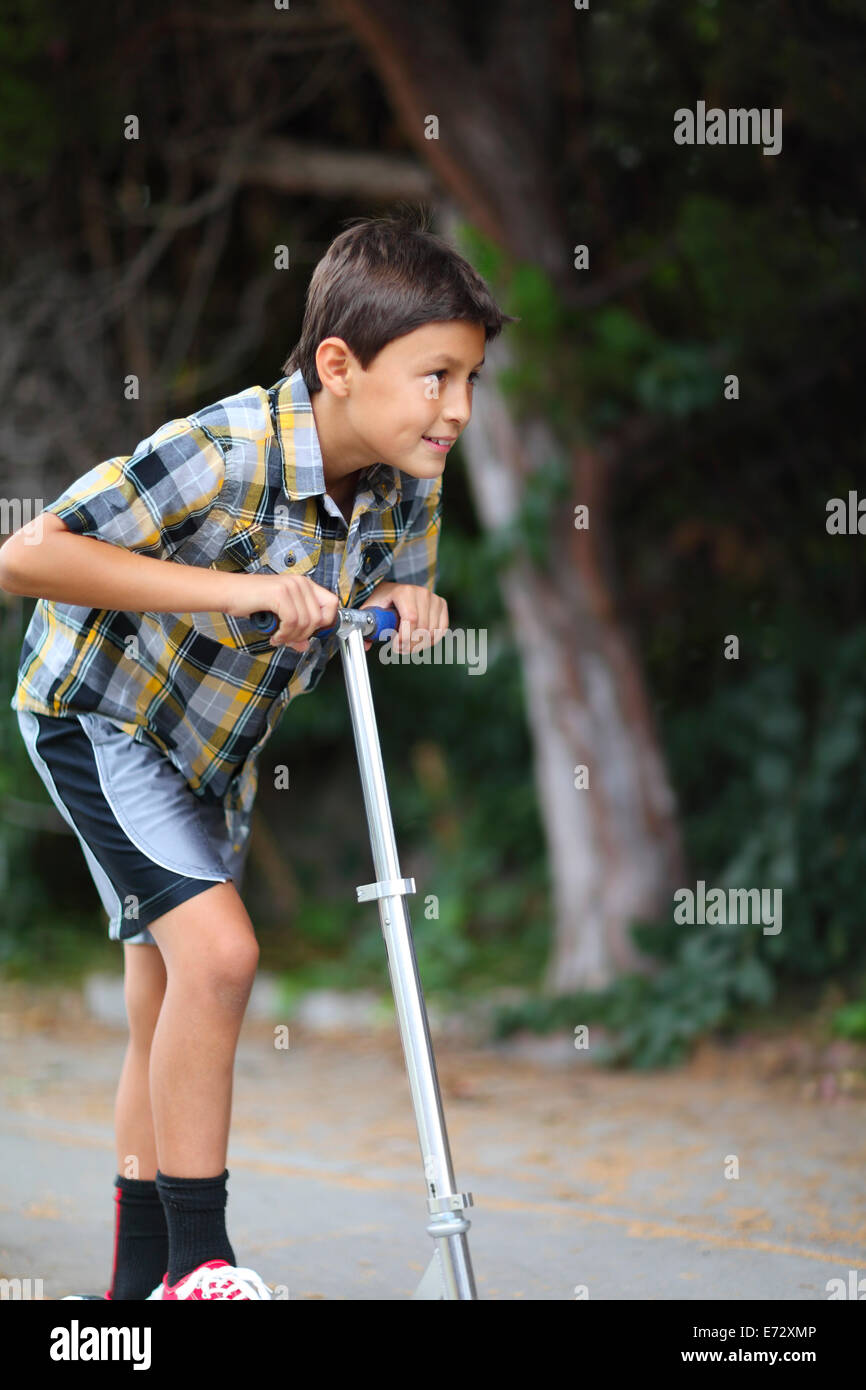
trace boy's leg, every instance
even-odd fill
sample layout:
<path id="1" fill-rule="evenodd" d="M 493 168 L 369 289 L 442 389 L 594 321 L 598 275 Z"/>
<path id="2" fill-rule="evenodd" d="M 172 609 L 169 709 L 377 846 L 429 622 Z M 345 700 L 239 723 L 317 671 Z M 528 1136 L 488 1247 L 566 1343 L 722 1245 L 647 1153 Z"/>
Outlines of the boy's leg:
<path id="1" fill-rule="evenodd" d="M 224 882 L 204 890 L 148 924 L 157 945 L 125 944 L 125 993 L 130 1035 L 116 1101 L 116 1139 L 119 1185 L 112 1297 L 116 1299 L 145 1297 L 166 1272 L 171 1284 L 210 1258 L 223 1258 L 235 1264 L 225 1227 L 225 1172 L 236 1044 L 260 954 L 253 927 L 233 884 Z"/>
<path id="2" fill-rule="evenodd" d="M 159 1167 L 163 1173 L 185 1178 L 213 1177 L 225 1168 L 231 1110 L 234 1061 L 237 1042 L 259 960 L 259 948 L 253 925 L 232 882 L 216 883 L 148 924 L 164 961 L 168 981 L 151 1045 L 150 1092 Z"/>
<path id="3" fill-rule="evenodd" d="M 234 887 L 220 878 L 223 871 L 239 878 L 232 854 L 224 844 L 225 826 L 221 808 L 199 805 L 180 775 L 161 755 L 95 715 L 52 719 L 23 710 L 18 717 L 29 753 L 56 806 L 78 836 L 109 919 L 109 935 L 124 941 L 124 905 L 131 897 L 137 904 L 136 919 L 151 940 L 129 933 L 126 987 L 131 1036 L 116 1099 L 117 1178 L 116 1182 L 115 1273 L 119 1298 L 141 1298 L 151 1264 L 166 1270 L 161 1250 L 177 1248 L 183 1258 L 209 1247 L 183 1271 L 209 1259 L 235 1262 L 225 1231 L 225 1164 L 235 1045 L 259 958 L 253 928 Z M 161 1098 L 166 1112 L 164 1170 L 159 1169 Z M 184 1096 L 193 1095 L 193 1112 L 184 1114 L 185 1102 L 173 1107 L 178 1083 Z M 203 1114 L 208 1118 L 198 1144 L 195 1125 Z M 262 1289 L 241 1297 L 267 1296 Z"/>
<path id="4" fill-rule="evenodd" d="M 129 1031 L 129 1041 L 118 1087 L 115 1108 L 115 1136 L 118 1175 L 155 1182 L 157 1166 L 157 1155 L 151 1106 L 149 1073 L 152 1040 L 163 1002 L 167 979 L 164 961 L 157 945 L 124 943 L 124 988 Z"/>
<path id="5" fill-rule="evenodd" d="M 186 1275 L 215 1259 L 237 1266 L 225 1224 L 228 1137 L 231 1113 L 234 1060 L 237 1042 L 260 954 L 252 923 L 232 882 L 214 884 L 148 924 L 163 957 L 168 982 L 151 1046 L 150 1093 L 159 1165 L 156 1182 L 165 1209 L 169 1240 L 167 1286 L 177 1286 Z"/>
<path id="6" fill-rule="evenodd" d="M 115 1226 L 113 1264 L 109 1293 L 112 1301 L 145 1300 L 162 1280 L 168 1267 L 169 1245 L 167 1221 L 156 1182 L 157 1159 L 149 1090 L 150 1046 L 165 991 L 166 975 L 163 959 L 156 945 L 143 943 L 124 943 L 124 984 L 129 1033 L 129 1040 L 116 1096 L 115 1125 L 117 1176 L 115 1183 Z"/>

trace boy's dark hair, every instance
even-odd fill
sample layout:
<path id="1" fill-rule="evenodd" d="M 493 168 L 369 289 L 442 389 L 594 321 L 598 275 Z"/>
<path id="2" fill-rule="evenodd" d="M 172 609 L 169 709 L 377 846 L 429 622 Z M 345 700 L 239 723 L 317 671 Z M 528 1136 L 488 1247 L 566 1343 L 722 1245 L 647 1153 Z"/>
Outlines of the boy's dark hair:
<path id="1" fill-rule="evenodd" d="M 380 218 L 353 218 L 333 241 L 313 272 L 308 289 L 300 339 L 283 365 L 284 377 L 300 369 L 310 395 L 322 389 L 314 360 L 319 343 L 332 335 L 343 339 L 365 369 L 389 342 L 433 321 L 463 320 L 484 325 L 486 343 L 497 337 L 504 324 L 517 321 L 498 309 L 484 280 L 463 257 L 425 225 L 429 214 L 411 208 Z"/>

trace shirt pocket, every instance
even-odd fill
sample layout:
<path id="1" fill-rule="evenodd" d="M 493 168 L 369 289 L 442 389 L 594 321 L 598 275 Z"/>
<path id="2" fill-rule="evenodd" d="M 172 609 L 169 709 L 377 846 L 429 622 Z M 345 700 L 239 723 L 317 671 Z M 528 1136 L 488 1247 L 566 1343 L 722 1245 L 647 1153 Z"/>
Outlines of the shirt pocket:
<path id="1" fill-rule="evenodd" d="M 263 527 L 247 527 L 236 535 L 230 537 L 209 567 L 224 572 L 255 572 L 262 568 L 267 545 L 267 537 Z"/>
<path id="2" fill-rule="evenodd" d="M 320 538 L 287 531 L 269 530 L 264 532 L 262 540 L 257 543 L 256 568 L 268 573 L 302 575 L 314 580 L 321 553 L 322 543 Z"/>
<path id="3" fill-rule="evenodd" d="M 319 559 L 322 543 L 313 537 L 305 537 L 293 532 L 255 526 L 248 527 L 229 538 L 210 568 L 229 573 L 305 574 L 312 578 Z M 270 643 L 270 634 L 262 632 L 249 617 L 234 617 L 221 613 L 196 613 L 187 615 L 191 625 L 198 632 L 225 646 L 254 655 L 281 656 L 286 648 L 273 648 Z"/>

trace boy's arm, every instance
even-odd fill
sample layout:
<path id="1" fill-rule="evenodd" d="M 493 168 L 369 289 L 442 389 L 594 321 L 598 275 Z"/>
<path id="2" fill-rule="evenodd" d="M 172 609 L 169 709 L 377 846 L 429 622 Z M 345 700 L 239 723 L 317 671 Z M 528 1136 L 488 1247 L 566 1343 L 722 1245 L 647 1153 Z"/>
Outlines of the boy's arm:
<path id="1" fill-rule="evenodd" d="M 171 559 L 185 540 L 194 535 L 220 495 L 225 479 L 225 455 L 209 433 L 189 417 L 169 421 L 138 445 L 131 456 L 118 455 L 91 468 L 0 547 L 0 584 L 16 594 L 129 612 L 194 612 L 184 599 L 211 606 L 221 591 L 220 576 L 177 563 L 169 569 L 158 562 Z"/>
<path id="2" fill-rule="evenodd" d="M 9 538 L 0 549 L 0 584 L 11 592 L 85 606 L 123 611 L 213 611 L 225 589 L 226 575 L 176 563 L 169 568 L 158 562 L 172 559 L 182 544 L 195 533 L 219 497 L 225 477 L 225 459 L 219 446 L 201 426 L 187 417 L 170 421 L 140 443 L 131 456 L 117 456 L 98 464 L 74 482 L 33 521 Z"/>
<path id="3" fill-rule="evenodd" d="M 134 612 L 226 612 L 235 592 L 235 575 L 198 567 L 167 562 L 132 552 L 120 546 L 73 533 L 56 514 L 45 511 L 10 537 L 0 548 L 0 587 L 10 593 L 88 607 Z"/>
<path id="4" fill-rule="evenodd" d="M 189 420 L 171 421 L 138 446 L 134 456 L 113 458 L 93 468 L 0 547 L 0 587 L 12 593 L 94 608 L 128 612 L 221 613 L 240 618 L 260 610 L 274 612 L 281 619 L 281 643 L 294 646 L 299 631 L 305 635 L 335 620 L 336 597 L 304 576 L 235 574 L 172 560 L 182 542 L 194 534 L 220 494 L 225 474 L 224 457 L 212 438 Z"/>
<path id="5" fill-rule="evenodd" d="M 312 631 L 336 621 L 337 597 L 304 576 L 235 574 L 138 555 L 119 546 L 71 533 L 64 522 L 50 512 L 44 512 L 13 535 L 0 548 L 0 588 L 14 594 L 115 611 L 173 613 L 224 613 L 240 619 L 260 610 L 273 612 L 280 618 L 282 643 L 302 652 Z M 41 525 L 41 538 L 28 545 L 26 539 L 40 534 L 34 529 Z"/>

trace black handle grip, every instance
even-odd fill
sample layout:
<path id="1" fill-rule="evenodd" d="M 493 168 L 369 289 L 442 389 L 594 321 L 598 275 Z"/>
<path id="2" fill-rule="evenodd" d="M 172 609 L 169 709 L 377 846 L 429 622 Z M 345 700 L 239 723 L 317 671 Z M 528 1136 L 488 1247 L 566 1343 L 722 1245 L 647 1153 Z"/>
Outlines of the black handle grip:
<path id="1" fill-rule="evenodd" d="M 257 611 L 251 615 L 250 621 L 266 635 L 275 632 L 279 625 L 276 615 L 263 611 Z M 313 634 L 319 638 L 325 638 L 336 630 L 337 623 L 329 627 L 319 629 Z"/>
<path id="2" fill-rule="evenodd" d="M 263 611 L 258 611 L 251 614 L 250 621 L 265 634 L 274 632 L 278 626 L 278 621 L 275 615 L 269 612 Z"/>

